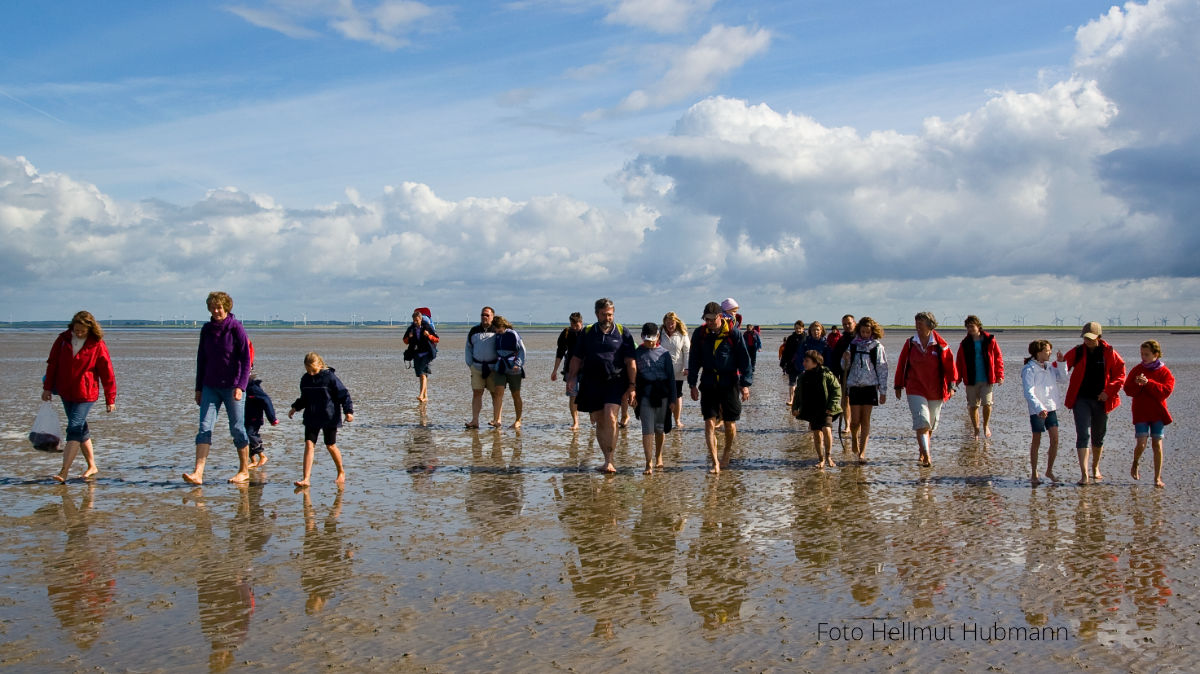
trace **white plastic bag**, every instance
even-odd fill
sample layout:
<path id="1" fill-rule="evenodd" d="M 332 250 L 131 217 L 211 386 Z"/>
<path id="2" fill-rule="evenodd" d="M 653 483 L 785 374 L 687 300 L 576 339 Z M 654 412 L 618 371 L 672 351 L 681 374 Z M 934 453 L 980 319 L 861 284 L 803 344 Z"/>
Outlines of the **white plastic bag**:
<path id="1" fill-rule="evenodd" d="M 34 421 L 33 427 L 29 435 L 29 439 L 35 448 L 42 451 L 59 451 L 62 437 L 61 424 L 56 407 L 52 402 L 43 402 Z"/>

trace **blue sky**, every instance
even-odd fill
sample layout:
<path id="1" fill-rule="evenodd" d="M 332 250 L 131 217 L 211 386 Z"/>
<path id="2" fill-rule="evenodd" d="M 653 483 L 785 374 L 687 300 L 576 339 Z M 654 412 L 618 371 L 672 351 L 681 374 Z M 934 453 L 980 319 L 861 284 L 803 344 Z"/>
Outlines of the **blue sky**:
<path id="1" fill-rule="evenodd" d="M 254 292 L 247 311 L 378 316 L 436 302 L 465 317 L 479 304 L 533 303 L 548 321 L 592 301 L 597 290 L 649 315 L 737 293 L 761 297 L 761 321 L 907 308 L 1011 317 L 1053 297 L 1059 314 L 1109 311 L 1092 298 L 1095 283 L 1105 283 L 1105 301 L 1155 313 L 1198 301 L 1195 268 L 1186 258 L 1146 259 L 1154 271 L 1126 272 L 1120 258 L 1139 237 L 1189 231 L 1188 199 L 1164 207 L 1162 176 L 1195 164 L 1196 47 L 1185 38 L 1197 19 L 1197 0 L 1152 0 L 1111 9 L 1108 2 L 917 3 L 737 2 L 710 0 L 548 0 L 447 4 L 409 0 L 248 0 L 228 3 L 7 3 L 0 35 L 0 202 L 0 232 L 17 244 L 0 256 L 10 267 L 0 301 L 19 318 L 47 318 L 103 302 L 119 316 L 200 313 L 207 288 Z M 1066 249 L 1079 230 L 1094 233 L 1093 263 L 1072 263 Z M 954 260 L 921 270 L 931 251 Z M 54 293 L 46 302 L 24 302 L 33 289 Z M 909 245 L 914 236 L 935 239 L 925 248 Z M 38 280 L 51 267 L 75 269 Z"/>

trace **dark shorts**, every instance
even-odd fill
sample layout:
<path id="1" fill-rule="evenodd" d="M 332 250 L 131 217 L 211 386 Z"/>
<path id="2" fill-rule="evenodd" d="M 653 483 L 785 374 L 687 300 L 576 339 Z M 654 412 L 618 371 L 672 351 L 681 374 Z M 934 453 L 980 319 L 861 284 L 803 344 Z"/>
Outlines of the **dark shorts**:
<path id="1" fill-rule="evenodd" d="M 826 415 L 818 419 L 808 419 L 809 427 L 810 431 L 819 431 L 825 428 L 832 428 L 834 417 L 829 415 Z"/>
<path id="2" fill-rule="evenodd" d="M 338 427 L 335 425 L 324 428 L 316 427 L 305 427 L 305 438 L 306 442 L 311 442 L 316 443 L 319 435 L 323 433 L 325 446 L 331 446 L 336 444 L 336 439 Z"/>
<path id="3" fill-rule="evenodd" d="M 683 391 L 685 383 L 685 380 L 676 380 L 675 383 L 677 398 L 682 399 L 683 395 Z"/>
<path id="4" fill-rule="evenodd" d="M 431 367 L 432 357 L 428 356 L 416 355 L 413 361 L 413 369 L 416 376 L 430 375 L 432 374 Z"/>
<path id="5" fill-rule="evenodd" d="M 1049 411 L 1044 419 L 1037 414 L 1030 415 L 1031 428 L 1033 433 L 1040 433 L 1045 432 L 1050 428 L 1056 428 L 1060 425 L 1055 411 Z"/>
<path id="6" fill-rule="evenodd" d="M 630 388 L 626 378 L 617 378 L 610 380 L 599 382 L 585 380 L 578 383 L 578 393 L 576 397 L 577 409 L 581 412 L 594 412 L 603 410 L 606 405 L 620 405 L 623 397 Z"/>
<path id="7" fill-rule="evenodd" d="M 1090 447 L 1103 447 L 1104 440 L 1106 435 L 1108 415 L 1105 409 L 1105 403 L 1095 399 L 1077 398 L 1073 410 L 1073 414 L 1077 433 L 1076 448 L 1080 449 Z"/>
<path id="8" fill-rule="evenodd" d="M 736 422 L 740 417 L 742 409 L 741 388 L 736 385 L 706 385 L 700 387 L 700 403 L 703 419 L 719 419 L 730 422 Z"/>
<path id="9" fill-rule="evenodd" d="M 847 394 L 848 404 L 852 406 L 878 406 L 878 391 L 876 387 L 872 386 L 857 386 L 855 387 L 848 387 Z"/>

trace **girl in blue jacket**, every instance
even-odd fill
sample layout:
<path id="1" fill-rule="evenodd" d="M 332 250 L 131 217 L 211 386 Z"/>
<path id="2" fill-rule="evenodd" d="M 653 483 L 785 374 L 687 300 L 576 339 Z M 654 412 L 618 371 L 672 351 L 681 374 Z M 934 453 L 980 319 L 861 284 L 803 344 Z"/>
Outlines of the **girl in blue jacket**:
<path id="1" fill-rule="evenodd" d="M 326 446 L 337 470 L 336 484 L 342 485 L 346 481 L 341 454 L 336 444 L 337 431 L 344 413 L 345 423 L 353 422 L 353 404 L 348 391 L 336 375 L 334 369 L 326 366 L 321 356 L 314 352 L 309 352 L 304 359 L 306 374 L 302 376 L 300 384 L 301 393 L 289 410 L 288 417 L 292 418 L 295 412 L 303 410 L 303 421 L 305 429 L 305 448 L 302 479 L 293 483 L 298 487 L 309 487 L 315 446 L 318 435 L 323 435 Z"/>

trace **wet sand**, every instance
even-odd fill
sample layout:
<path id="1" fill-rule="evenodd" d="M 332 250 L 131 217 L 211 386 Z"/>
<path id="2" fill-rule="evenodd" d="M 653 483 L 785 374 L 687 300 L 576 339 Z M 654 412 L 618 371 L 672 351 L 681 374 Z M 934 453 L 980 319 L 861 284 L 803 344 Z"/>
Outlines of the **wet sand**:
<path id="1" fill-rule="evenodd" d="M 318 449 L 311 490 L 295 493 L 303 445 L 299 419 L 263 431 L 270 462 L 248 486 L 227 485 L 237 459 L 219 421 L 204 487 L 194 489 L 179 478 L 192 465 L 197 412 L 192 392 L 197 331 L 110 331 L 108 338 L 122 391 L 114 414 L 95 408 L 90 418 L 101 473 L 96 480 L 56 485 L 41 477 L 59 469 L 62 456 L 35 451 L 26 441 L 53 332 L 1 332 L 0 522 L 6 535 L 0 558 L 0 663 L 16 671 L 420 670 L 425 671 L 809 670 L 1046 671 L 1191 671 L 1200 635 L 1197 563 L 1200 499 L 1193 462 L 1200 338 L 1162 334 L 1165 358 L 1179 382 L 1170 403 L 1177 422 L 1167 428 L 1165 489 L 1154 489 L 1149 454 L 1143 460 L 1141 482 L 1128 477 L 1133 440 L 1127 398 L 1111 417 L 1101 485 L 1080 487 L 1069 412 L 1056 471 L 1064 484 L 1030 488 L 1027 478 L 1029 427 L 1019 388 L 1019 362 L 1032 333 L 1002 333 L 1009 382 L 998 388 L 991 440 L 973 439 L 961 395 L 948 402 L 935 442 L 932 469 L 919 469 L 906 405 L 893 400 L 875 411 L 868 465 L 858 465 L 835 446 L 836 470 L 817 471 L 808 432 L 785 414 L 786 385 L 771 357 L 783 333 L 768 333 L 731 471 L 707 477 L 698 403 L 685 402 L 684 429 L 668 437 L 665 473 L 642 477 L 640 431 L 621 432 L 616 477 L 594 473 L 601 460 L 588 426 L 570 433 L 562 384 L 548 382 L 555 334 L 524 334 L 533 372 L 524 384 L 524 429 L 464 431 L 470 399 L 459 334 L 446 334 L 424 407 L 415 403 L 416 381 L 400 360 L 399 330 L 252 331 L 264 385 L 282 415 L 296 395 L 304 352 L 318 350 L 353 392 L 357 415 L 338 437 L 350 477 L 339 492 L 328 455 Z M 1143 336 L 1114 335 L 1113 345 L 1131 362 Z M 905 335 L 893 332 L 885 341 L 893 360 Z"/>

